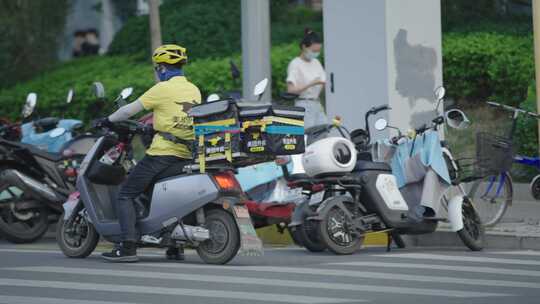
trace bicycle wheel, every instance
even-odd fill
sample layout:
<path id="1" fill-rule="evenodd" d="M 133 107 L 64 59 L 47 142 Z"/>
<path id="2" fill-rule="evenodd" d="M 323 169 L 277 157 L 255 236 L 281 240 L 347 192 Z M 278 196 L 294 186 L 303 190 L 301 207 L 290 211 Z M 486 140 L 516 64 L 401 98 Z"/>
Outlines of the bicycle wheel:
<path id="1" fill-rule="evenodd" d="M 476 210 L 479 215 L 482 222 L 486 227 L 493 226 L 501 220 L 505 213 L 507 208 L 512 203 L 513 193 L 512 180 L 510 174 L 506 172 L 498 175 L 493 175 L 474 182 L 469 192 L 469 196 L 475 203 Z"/>

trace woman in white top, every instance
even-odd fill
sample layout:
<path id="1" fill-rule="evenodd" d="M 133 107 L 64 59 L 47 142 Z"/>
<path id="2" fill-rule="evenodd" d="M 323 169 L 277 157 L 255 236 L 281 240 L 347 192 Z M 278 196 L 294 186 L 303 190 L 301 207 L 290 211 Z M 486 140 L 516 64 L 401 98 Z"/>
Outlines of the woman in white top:
<path id="1" fill-rule="evenodd" d="M 305 29 L 305 34 L 300 44 L 301 54 L 290 62 L 287 71 L 287 89 L 288 93 L 298 94 L 299 98 L 296 101 L 294 105 L 305 108 L 305 128 L 328 123 L 328 119 L 325 113 L 319 98 L 320 94 L 324 87 L 326 79 L 325 71 L 317 57 L 319 56 L 322 45 L 322 41 L 318 34 L 309 29 Z"/>

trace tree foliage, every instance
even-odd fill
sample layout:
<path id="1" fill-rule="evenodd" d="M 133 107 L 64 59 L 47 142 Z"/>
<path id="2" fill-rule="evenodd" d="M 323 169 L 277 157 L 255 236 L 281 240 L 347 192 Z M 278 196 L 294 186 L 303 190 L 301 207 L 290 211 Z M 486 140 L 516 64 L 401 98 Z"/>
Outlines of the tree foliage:
<path id="1" fill-rule="evenodd" d="M 55 0 L 53 6 L 50 0 L 0 0 L 0 56 L 0 87 L 7 87 L 20 81 L 28 79 L 45 69 L 55 62 L 57 58 L 58 40 L 63 30 L 69 5 L 69 0 Z"/>

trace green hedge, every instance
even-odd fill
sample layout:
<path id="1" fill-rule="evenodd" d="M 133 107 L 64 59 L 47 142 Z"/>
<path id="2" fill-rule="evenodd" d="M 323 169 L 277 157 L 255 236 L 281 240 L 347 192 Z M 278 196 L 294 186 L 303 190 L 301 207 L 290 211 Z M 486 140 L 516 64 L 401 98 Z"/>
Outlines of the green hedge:
<path id="1" fill-rule="evenodd" d="M 209 57 L 222 58 L 241 51 L 241 15 L 240 0 L 168 0 L 160 8 L 162 39 L 164 43 L 177 43 L 187 47 L 190 58 L 200 59 Z M 277 45 L 301 40 L 305 26 L 317 31 L 322 32 L 322 14 L 303 7 L 289 7 L 286 0 L 271 0 L 272 24 L 272 44 Z M 148 16 L 132 17 L 116 35 L 108 50 L 111 55 L 139 54 L 138 59 L 145 59 L 150 52 Z"/>
<path id="2" fill-rule="evenodd" d="M 199 1 L 195 0 L 168 0 L 160 8 L 162 40 L 168 43 L 177 43 L 188 47 L 188 53 L 192 58 L 213 57 L 222 57 L 240 50 L 240 1 L 216 0 Z M 143 53 L 150 54 L 149 29 L 148 16 L 132 17 L 116 35 L 108 50 L 112 54 L 128 54 Z"/>
<path id="3" fill-rule="evenodd" d="M 531 35 L 521 35 L 486 33 L 481 32 L 469 33 L 458 33 L 446 33 L 443 38 L 443 74 L 445 86 L 449 89 L 448 95 L 460 100 L 461 99 L 477 101 L 484 101 L 489 98 L 507 104 L 518 105 L 526 98 L 528 85 L 534 76 L 533 48 Z"/>
<path id="4" fill-rule="evenodd" d="M 14 119 L 18 119 L 26 96 L 29 92 L 36 92 L 38 96 L 38 105 L 37 110 L 39 115 L 64 115 L 68 117 L 75 117 L 87 120 L 92 119 L 89 109 L 95 102 L 91 87 L 93 82 L 100 81 L 104 84 L 108 99 L 113 100 L 125 86 L 133 86 L 135 90 L 133 96 L 138 96 L 154 84 L 153 69 L 149 63 L 141 63 L 135 57 L 119 56 L 105 56 L 79 59 L 66 63 L 47 73 L 28 82 L 22 83 L 8 89 L 0 90 L 0 116 L 8 116 Z M 238 89 L 232 81 L 230 74 L 229 60 L 232 60 L 240 66 L 241 60 L 240 55 L 227 58 L 215 59 L 201 59 L 187 65 L 185 70 L 188 78 L 200 88 L 204 96 L 216 92 Z M 297 55 L 299 49 L 295 43 L 272 48 L 271 57 L 274 88 L 274 96 L 285 88 L 286 69 L 289 61 Z M 75 99 L 64 114 L 52 109 L 64 103 L 66 94 L 69 88 L 75 88 Z M 112 112 L 113 106 L 111 101 L 111 106 L 102 109 L 102 115 Z M 241 86 L 241 81 L 236 85 Z"/>

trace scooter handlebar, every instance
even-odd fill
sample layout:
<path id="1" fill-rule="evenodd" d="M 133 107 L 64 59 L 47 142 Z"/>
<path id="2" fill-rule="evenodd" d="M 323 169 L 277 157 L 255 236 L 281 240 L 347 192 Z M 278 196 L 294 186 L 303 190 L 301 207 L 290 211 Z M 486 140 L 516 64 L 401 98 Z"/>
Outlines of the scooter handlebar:
<path id="1" fill-rule="evenodd" d="M 384 110 L 388 110 L 392 109 L 387 105 L 384 105 L 382 106 L 374 107 L 370 109 L 368 113 L 373 114 L 373 115 L 378 113 Z"/>

